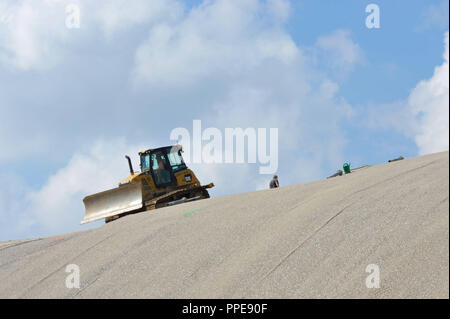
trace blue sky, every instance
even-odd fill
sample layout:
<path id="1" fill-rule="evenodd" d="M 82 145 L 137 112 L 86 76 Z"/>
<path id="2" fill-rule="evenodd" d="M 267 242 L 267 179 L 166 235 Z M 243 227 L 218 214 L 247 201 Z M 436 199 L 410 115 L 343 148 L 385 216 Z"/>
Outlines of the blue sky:
<path id="1" fill-rule="evenodd" d="M 114 187 L 129 172 L 123 154 L 130 154 L 137 167 L 137 152 L 143 149 L 170 144 L 169 135 L 172 129 L 182 126 L 192 131 L 192 120 L 201 118 L 203 127 L 279 128 L 279 164 L 277 172 L 283 185 L 312 181 L 330 175 L 349 160 L 353 165 L 376 164 L 401 155 L 408 157 L 448 150 L 448 83 L 448 1 L 295 1 L 279 0 L 211 1 L 145 0 L 125 1 L 18 1 L 0 0 L 0 179 L 0 240 L 42 236 L 97 227 L 100 223 L 82 227 L 78 225 L 83 215 L 82 198 L 91 193 Z M 193 164 L 193 169 L 203 183 L 215 182 L 212 196 L 257 190 L 266 187 L 271 176 L 259 174 L 256 164 Z M 365 5 L 376 3 L 380 9 L 380 29 L 367 29 Z M 68 29 L 65 24 L 67 4 L 76 4 L 80 10 L 80 28 Z"/>

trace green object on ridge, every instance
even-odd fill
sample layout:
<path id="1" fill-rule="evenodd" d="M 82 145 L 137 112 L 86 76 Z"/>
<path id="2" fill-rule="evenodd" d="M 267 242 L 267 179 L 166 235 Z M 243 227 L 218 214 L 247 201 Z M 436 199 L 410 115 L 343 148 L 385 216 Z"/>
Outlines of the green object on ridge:
<path id="1" fill-rule="evenodd" d="M 343 169 L 346 175 L 347 174 L 351 172 L 350 167 L 350 163 L 344 163 L 343 165 Z"/>

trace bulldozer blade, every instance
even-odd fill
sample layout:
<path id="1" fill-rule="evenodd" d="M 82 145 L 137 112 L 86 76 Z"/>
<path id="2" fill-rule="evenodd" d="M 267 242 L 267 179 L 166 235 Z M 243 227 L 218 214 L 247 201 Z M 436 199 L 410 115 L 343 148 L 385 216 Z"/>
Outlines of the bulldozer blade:
<path id="1" fill-rule="evenodd" d="M 142 189 L 140 184 L 134 183 L 133 183 L 88 196 L 83 199 L 85 207 L 85 214 L 84 219 L 80 222 L 83 224 L 100 219 L 137 210 L 143 207 Z"/>

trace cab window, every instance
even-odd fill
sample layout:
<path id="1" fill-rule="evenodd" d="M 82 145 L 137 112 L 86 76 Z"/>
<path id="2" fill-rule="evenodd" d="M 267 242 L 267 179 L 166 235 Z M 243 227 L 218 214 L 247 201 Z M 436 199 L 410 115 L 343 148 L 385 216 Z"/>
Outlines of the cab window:
<path id="1" fill-rule="evenodd" d="M 152 169 L 155 170 L 159 169 L 159 162 L 162 162 L 165 170 L 166 169 L 167 169 L 166 165 L 167 165 L 166 155 L 162 152 L 157 152 L 152 154 L 152 159 L 151 157 L 152 165 Z"/>
<path id="2" fill-rule="evenodd" d="M 157 187 L 173 184 L 174 182 L 173 176 L 172 176 L 170 171 L 171 169 L 170 165 L 168 164 L 166 152 L 161 151 L 153 153 L 151 156 L 152 169 L 154 180 Z"/>
<path id="3" fill-rule="evenodd" d="M 178 151 L 178 149 L 175 150 L 170 152 L 169 151 L 168 156 L 169 162 L 171 166 L 173 171 L 176 172 L 178 171 L 186 168 L 186 166 L 181 156 Z"/>
<path id="4" fill-rule="evenodd" d="M 143 171 L 150 168 L 150 155 L 148 154 L 144 154 L 142 155 L 141 156 L 141 171 Z"/>

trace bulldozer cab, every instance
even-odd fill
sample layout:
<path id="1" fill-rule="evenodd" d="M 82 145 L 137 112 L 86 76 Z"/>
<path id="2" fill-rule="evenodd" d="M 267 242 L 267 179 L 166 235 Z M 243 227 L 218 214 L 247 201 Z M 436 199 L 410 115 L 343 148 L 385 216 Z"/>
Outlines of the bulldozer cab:
<path id="1" fill-rule="evenodd" d="M 152 175 L 156 187 L 161 188 L 178 185 L 174 174 L 179 171 L 186 169 L 188 169 L 182 157 L 180 148 L 176 146 L 171 146 L 150 150 L 140 153 L 141 169 L 142 172 L 147 172 Z"/>

